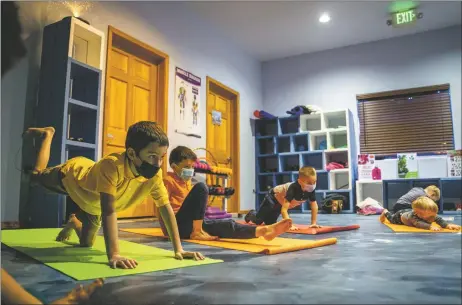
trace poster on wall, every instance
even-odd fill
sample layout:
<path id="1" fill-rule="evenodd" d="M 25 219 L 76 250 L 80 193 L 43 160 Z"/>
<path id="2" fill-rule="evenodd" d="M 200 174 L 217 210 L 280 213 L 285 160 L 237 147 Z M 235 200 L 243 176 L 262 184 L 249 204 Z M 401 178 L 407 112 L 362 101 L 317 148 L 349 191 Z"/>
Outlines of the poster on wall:
<path id="1" fill-rule="evenodd" d="M 398 177 L 401 178 L 418 178 L 418 167 L 417 154 L 415 153 L 408 153 L 404 154 L 399 154 L 397 155 L 398 159 Z"/>
<path id="2" fill-rule="evenodd" d="M 453 150 L 447 152 L 448 162 L 448 176 L 451 177 L 458 177 L 462 176 L 462 150 Z"/>
<path id="3" fill-rule="evenodd" d="M 373 180 L 373 176 L 372 174 L 373 170 L 375 167 L 375 155 L 371 154 L 361 154 L 359 155 L 358 156 L 358 179 L 361 180 Z"/>
<path id="4" fill-rule="evenodd" d="M 199 113 L 201 97 L 200 99 L 201 78 L 189 72 L 178 67 L 176 67 L 175 80 L 175 116 L 176 128 L 178 132 L 190 134 L 199 135 L 201 131 L 200 126 L 200 117 Z"/>

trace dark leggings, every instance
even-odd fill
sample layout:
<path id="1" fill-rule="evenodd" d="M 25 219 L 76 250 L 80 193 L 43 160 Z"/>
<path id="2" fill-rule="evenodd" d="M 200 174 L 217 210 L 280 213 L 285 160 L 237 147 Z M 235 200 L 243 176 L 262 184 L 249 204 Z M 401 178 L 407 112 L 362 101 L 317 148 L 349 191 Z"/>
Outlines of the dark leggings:
<path id="1" fill-rule="evenodd" d="M 250 211 L 247 215 L 246 218 L 254 223 L 258 225 L 265 223 L 266 225 L 270 225 L 276 223 L 281 213 L 281 209 L 282 207 L 271 194 L 267 194 L 264 199 L 260 205 L 258 212 L 254 210 Z"/>
<path id="2" fill-rule="evenodd" d="M 204 219 L 205 212 L 208 200 L 208 187 L 203 183 L 196 183 L 185 199 L 176 216 L 180 237 L 183 239 L 189 239 L 192 232 L 194 220 L 200 220 Z M 240 224 L 231 219 L 216 220 L 204 220 L 203 225 L 203 230 L 211 235 L 223 238 L 248 239 L 256 237 L 256 228 L 249 226 Z"/>
<path id="3" fill-rule="evenodd" d="M 393 214 L 389 212 L 386 212 L 385 217 L 386 215 L 387 220 L 392 224 L 404 225 L 403 224 L 401 220 L 401 215 L 405 212 L 410 211 L 408 210 L 400 210 Z"/>

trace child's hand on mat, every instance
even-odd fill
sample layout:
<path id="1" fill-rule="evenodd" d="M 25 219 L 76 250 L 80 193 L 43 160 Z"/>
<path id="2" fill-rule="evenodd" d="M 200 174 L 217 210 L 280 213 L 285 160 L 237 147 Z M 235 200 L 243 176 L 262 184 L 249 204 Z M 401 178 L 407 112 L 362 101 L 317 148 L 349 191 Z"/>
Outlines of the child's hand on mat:
<path id="1" fill-rule="evenodd" d="M 119 255 L 113 255 L 109 262 L 111 268 L 130 269 L 135 269 L 138 264 L 136 260 L 128 258 L 123 257 Z"/>
<path id="2" fill-rule="evenodd" d="M 435 226 L 431 225 L 433 226 L 430 226 L 430 230 L 433 231 L 439 231 L 442 229 L 439 227 Z"/>
<path id="3" fill-rule="evenodd" d="M 448 224 L 448 227 L 447 225 L 446 229 L 453 230 L 459 230 L 462 228 L 458 225 L 454 224 Z"/>
<path id="4" fill-rule="evenodd" d="M 292 225 L 289 230 L 295 231 L 300 229 L 299 228 L 293 225 Z"/>
<path id="5" fill-rule="evenodd" d="M 61 299 L 55 301 L 50 304 L 79 304 L 83 302 L 88 300 L 95 290 L 103 286 L 105 280 L 101 279 L 96 279 L 92 284 L 85 286 L 82 285 L 78 285 L 78 287 L 73 289 L 67 296 Z"/>
<path id="6" fill-rule="evenodd" d="M 175 258 L 179 260 L 188 259 L 200 260 L 204 260 L 206 258 L 199 252 L 188 252 L 183 250 L 175 253 Z"/>
<path id="7" fill-rule="evenodd" d="M 308 227 L 311 228 L 321 228 L 321 226 L 316 224 L 312 224 Z"/>

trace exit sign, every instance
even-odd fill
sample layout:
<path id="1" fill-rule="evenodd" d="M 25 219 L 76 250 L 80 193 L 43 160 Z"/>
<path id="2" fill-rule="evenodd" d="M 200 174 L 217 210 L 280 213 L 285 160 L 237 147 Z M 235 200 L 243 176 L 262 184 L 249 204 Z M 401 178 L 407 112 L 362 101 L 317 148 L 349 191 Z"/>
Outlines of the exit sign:
<path id="1" fill-rule="evenodd" d="M 395 26 L 401 26 L 411 24 L 415 22 L 419 17 L 415 9 L 411 9 L 406 11 L 393 13 L 392 18 L 392 24 Z"/>

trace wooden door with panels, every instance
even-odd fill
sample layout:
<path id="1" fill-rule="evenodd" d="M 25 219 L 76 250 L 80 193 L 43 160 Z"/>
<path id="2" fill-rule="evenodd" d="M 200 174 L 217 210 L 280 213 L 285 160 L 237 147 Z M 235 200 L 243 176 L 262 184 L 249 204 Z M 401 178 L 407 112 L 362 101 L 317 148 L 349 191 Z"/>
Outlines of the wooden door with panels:
<path id="1" fill-rule="evenodd" d="M 139 121 L 145 120 L 158 122 L 167 133 L 167 105 L 168 55 L 154 49 L 116 29 L 109 27 L 106 78 L 106 95 L 104 109 L 103 140 L 103 156 L 116 152 L 125 151 L 125 140 L 129 126 Z M 118 218 L 151 217 L 156 215 L 153 201 L 150 197 L 141 204 L 124 211 L 118 213 Z M 164 163 L 162 167 L 165 173 L 166 167 Z"/>
<path id="2" fill-rule="evenodd" d="M 227 212 L 240 213 L 239 194 L 239 146 L 239 93 L 215 80 L 207 76 L 207 112 L 206 123 L 207 135 L 206 139 L 207 157 L 209 161 L 216 160 L 219 167 L 232 168 L 232 174 L 227 186 L 235 188 L 235 193 L 227 201 L 226 208 Z M 214 197 L 210 196 L 214 199 L 209 205 L 221 208 L 223 207 L 223 197 L 218 196 Z M 218 114 L 222 117 L 220 123 L 214 122 L 213 117 L 214 114 Z M 213 179 L 208 179 L 208 183 L 215 183 L 215 175 Z M 221 187 L 224 181 L 220 179 Z"/>

